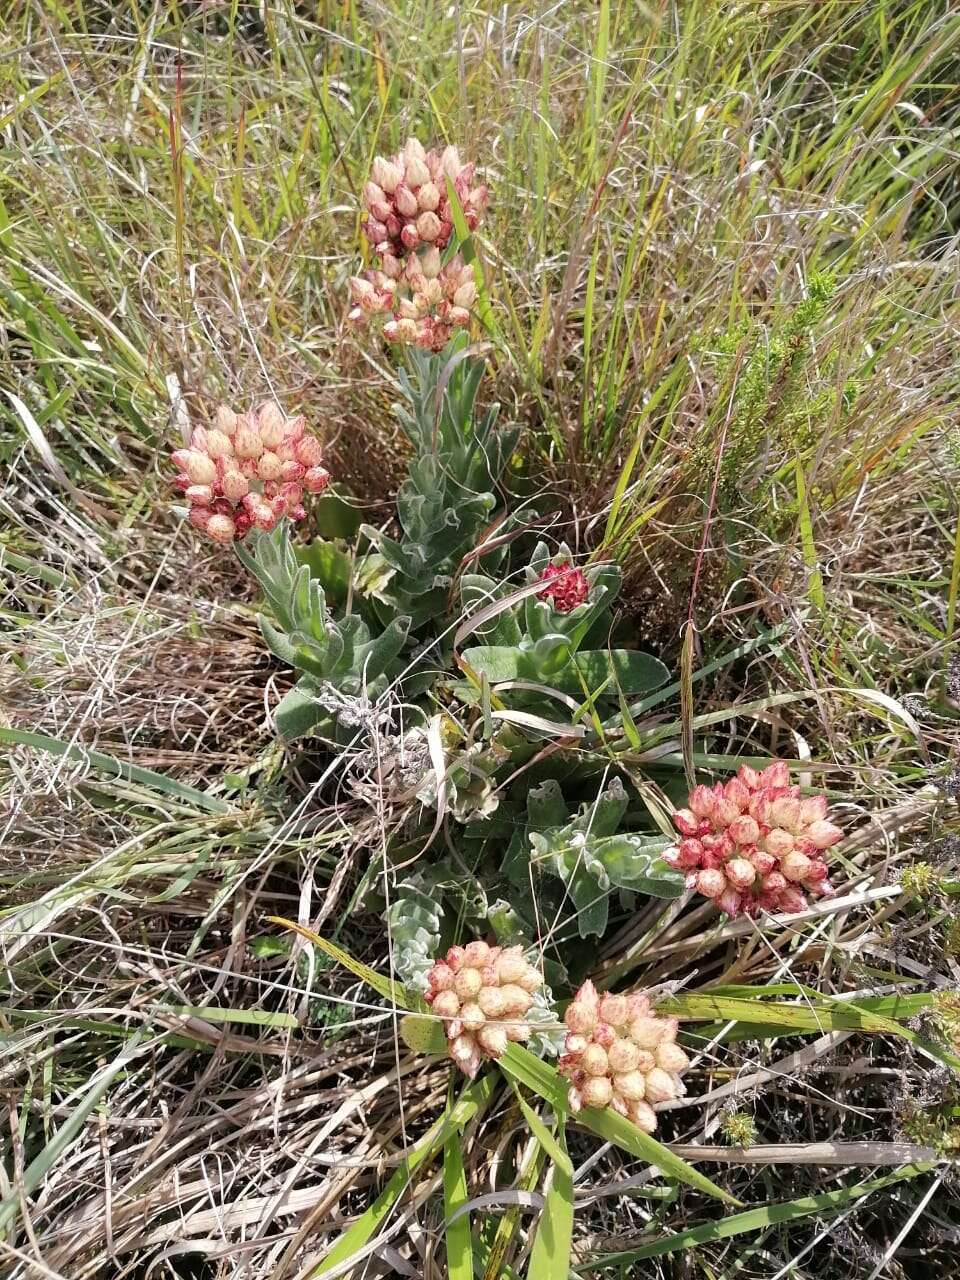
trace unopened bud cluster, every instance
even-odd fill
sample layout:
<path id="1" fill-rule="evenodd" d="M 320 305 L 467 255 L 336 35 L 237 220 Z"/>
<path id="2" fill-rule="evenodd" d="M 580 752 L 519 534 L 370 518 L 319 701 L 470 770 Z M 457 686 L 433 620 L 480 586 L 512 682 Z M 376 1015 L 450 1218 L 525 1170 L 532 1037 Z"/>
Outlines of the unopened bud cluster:
<path id="1" fill-rule="evenodd" d="M 685 1091 L 680 1076 L 688 1065 L 688 1057 L 676 1043 L 678 1020 L 656 1016 L 645 993 L 600 995 L 589 980 L 582 985 L 565 1013 L 567 1035 L 558 1070 L 570 1080 L 569 1103 L 575 1113 L 583 1107 L 611 1107 L 649 1134 L 657 1128 L 655 1105 L 681 1096 Z"/>
<path id="2" fill-rule="evenodd" d="M 487 202 L 487 187 L 473 184 L 475 165 L 462 165 L 456 146 L 448 146 L 441 152 L 425 149 L 415 137 L 410 137 L 399 154 L 390 158 L 375 157 L 370 180 L 364 185 L 363 200 L 367 215 L 361 227 L 390 275 L 392 262 L 421 247 L 444 248 L 451 238 L 453 219 L 445 181 L 449 178 L 462 208 L 468 229 L 472 231 L 478 223 Z"/>
<path id="3" fill-rule="evenodd" d="M 553 608 L 559 612 L 568 613 L 588 599 L 590 588 L 588 580 L 582 571 L 567 564 L 548 564 L 538 579 L 545 584 L 543 588 L 538 594 L 540 598 L 551 600 Z"/>
<path id="4" fill-rule="evenodd" d="M 807 905 L 808 898 L 833 894 L 824 852 L 842 838 L 842 830 L 827 819 L 827 798 L 822 795 L 802 797 L 799 786 L 790 786 L 787 764 L 778 760 L 759 772 L 744 765 L 728 783 L 694 787 L 686 807 L 674 813 L 673 821 L 683 839 L 663 855 L 668 864 L 686 873 L 686 884 L 714 901 L 728 916 L 754 915 L 762 909 L 773 912 L 799 912 Z"/>
<path id="5" fill-rule="evenodd" d="M 189 521 L 217 543 L 226 544 L 243 538 L 252 527 L 271 530 L 282 519 L 300 520 L 306 513 L 302 504 L 304 492 L 320 494 L 331 478 L 322 465 L 322 447 L 318 438 L 308 431 L 303 416 L 286 419 L 275 403 L 267 401 L 256 409 L 239 415 L 223 404 L 218 408 L 213 428 L 195 427 L 188 447 L 173 451 L 172 460 L 179 471 L 174 483 L 190 502 Z"/>
<path id="6" fill-rule="evenodd" d="M 370 316 L 390 315 L 383 327 L 384 336 L 391 342 L 409 343 L 434 351 L 442 350 L 455 328 L 469 326 L 476 289 L 473 269 L 457 255 L 442 267 L 440 251 L 432 246 L 421 255 L 412 254 L 403 265 L 394 257 L 386 258 L 384 267 L 350 279 L 351 299 L 354 305 L 348 318 L 354 323 L 364 323 Z"/>
<path id="7" fill-rule="evenodd" d="M 481 940 L 462 946 L 453 946 L 428 972 L 425 1000 L 443 1021 L 450 1057 L 471 1079 L 475 1076 L 484 1058 L 495 1059 L 504 1052 L 509 1042 L 523 1042 L 529 1039 L 532 1029 L 525 1017 L 534 1005 L 534 995 L 542 986 L 542 976 L 524 957 L 522 947 L 491 946 Z"/>

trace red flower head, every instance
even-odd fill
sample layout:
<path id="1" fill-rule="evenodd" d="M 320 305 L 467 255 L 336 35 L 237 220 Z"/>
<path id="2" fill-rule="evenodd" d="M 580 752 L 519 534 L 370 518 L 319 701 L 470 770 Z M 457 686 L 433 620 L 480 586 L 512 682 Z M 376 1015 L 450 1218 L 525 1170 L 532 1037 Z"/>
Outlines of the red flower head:
<path id="1" fill-rule="evenodd" d="M 590 590 L 590 585 L 584 573 L 568 564 L 549 564 L 542 572 L 539 580 L 547 585 L 538 593 L 540 598 L 552 600 L 553 608 L 559 612 L 568 613 L 588 599 Z"/>
<path id="2" fill-rule="evenodd" d="M 686 885 L 711 898 L 731 917 L 743 914 L 754 915 L 761 909 L 778 912 L 799 912 L 807 905 L 807 896 L 826 896 L 834 893 L 825 859 L 826 850 L 842 838 L 842 829 L 826 819 L 827 799 L 822 794 L 802 798 L 799 786 L 790 786 L 787 763 L 775 761 L 760 772 L 744 765 L 728 783 L 695 787 L 688 798 L 688 807 L 673 814 L 673 822 L 683 839 L 663 855 L 668 864 L 686 873 Z"/>

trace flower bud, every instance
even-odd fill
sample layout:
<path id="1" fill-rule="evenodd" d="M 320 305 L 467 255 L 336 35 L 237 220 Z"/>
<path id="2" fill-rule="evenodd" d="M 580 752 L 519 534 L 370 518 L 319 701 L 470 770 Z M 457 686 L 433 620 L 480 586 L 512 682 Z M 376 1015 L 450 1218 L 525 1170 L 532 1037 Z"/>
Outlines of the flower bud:
<path id="1" fill-rule="evenodd" d="M 656 1051 L 656 1062 L 658 1067 L 670 1073 L 679 1073 L 685 1070 L 689 1064 L 689 1059 L 680 1047 L 673 1042 L 660 1043 Z"/>
<path id="2" fill-rule="evenodd" d="M 455 974 L 454 989 L 461 1000 L 470 1000 L 477 996 L 481 989 L 482 981 L 479 973 L 476 969 L 464 966 Z"/>
<path id="3" fill-rule="evenodd" d="M 236 530 L 235 523 L 231 517 L 219 514 L 212 514 L 206 524 L 206 533 L 214 541 L 220 544 L 228 544 L 233 541 Z"/>
<path id="4" fill-rule="evenodd" d="M 468 1002 L 461 1007 L 460 1016 L 464 1030 L 471 1033 L 478 1031 L 485 1024 L 486 1020 L 483 1010 L 477 1002 Z"/>
<path id="5" fill-rule="evenodd" d="M 757 877 L 757 872 L 752 862 L 745 858 L 735 858 L 727 863 L 724 870 L 727 878 L 736 890 L 744 890 L 750 887 Z"/>
<path id="6" fill-rule="evenodd" d="M 594 1107 L 603 1107 L 609 1105 L 613 1096 L 613 1084 L 606 1075 L 597 1075 L 589 1078 L 585 1081 L 580 1092 L 580 1097 L 582 1105 Z"/>
<path id="7" fill-rule="evenodd" d="M 437 240 L 439 236 L 441 227 L 440 221 L 435 213 L 428 211 L 420 214 L 416 221 L 416 228 L 421 240 L 429 243 Z"/>
<path id="8" fill-rule="evenodd" d="M 809 872 L 811 865 L 811 860 L 804 854 L 797 850 L 793 850 L 780 860 L 779 866 L 782 874 L 788 881 L 802 881 Z"/>
<path id="9" fill-rule="evenodd" d="M 372 179 L 386 195 L 394 193 L 402 178 L 402 173 L 398 166 L 383 157 L 377 156 L 373 162 L 371 170 Z"/>
<path id="10" fill-rule="evenodd" d="M 623 1074 L 637 1069 L 641 1051 L 631 1039 L 617 1038 L 607 1051 L 610 1071 L 616 1074 Z"/>
<path id="11" fill-rule="evenodd" d="M 496 1019 L 503 1019 L 507 1014 L 507 999 L 502 988 L 494 986 L 482 986 L 477 998 L 479 1006 L 487 1018 Z"/>
<path id="12" fill-rule="evenodd" d="M 743 846 L 755 845 L 760 835 L 760 829 L 756 820 L 748 815 L 744 815 L 737 818 L 730 824 L 729 833 L 736 844 Z"/>
<path id="13" fill-rule="evenodd" d="M 607 1051 L 599 1044 L 589 1044 L 581 1056 L 580 1067 L 589 1076 L 601 1076 L 607 1074 L 609 1067 Z"/>
<path id="14" fill-rule="evenodd" d="M 589 1034 L 594 1028 L 596 1024 L 596 1014 L 587 1004 L 575 1001 L 568 1006 L 564 1016 L 565 1024 L 571 1032 L 582 1034 Z"/>
<path id="15" fill-rule="evenodd" d="M 500 987 L 505 1003 L 505 1016 L 515 1018 L 524 1016 L 533 1005 L 533 996 L 518 985 L 508 984 Z"/>
<path id="16" fill-rule="evenodd" d="M 477 1040 L 480 1047 L 489 1057 L 494 1058 L 501 1056 L 508 1046 L 508 1036 L 506 1031 L 503 1027 L 489 1024 L 481 1028 L 477 1034 Z"/>
<path id="17" fill-rule="evenodd" d="M 669 1074 L 661 1068 L 655 1067 L 646 1074 L 645 1081 L 645 1095 L 650 1104 L 670 1100 L 677 1096 L 677 1087 Z"/>
<path id="18" fill-rule="evenodd" d="M 394 202 L 399 213 L 408 218 L 416 216 L 419 211 L 418 198 L 406 183 L 402 183 L 397 187 L 394 197 Z"/>
<path id="19" fill-rule="evenodd" d="M 259 430 L 244 417 L 239 421 L 234 438 L 234 449 L 237 456 L 241 458 L 257 459 L 263 451 L 263 442 Z"/>
<path id="20" fill-rule="evenodd" d="M 693 837 L 699 834 L 700 822 L 689 809 L 676 810 L 672 817 L 673 823 L 681 835 Z"/>
<path id="21" fill-rule="evenodd" d="M 697 819 L 706 819 L 711 817 L 714 811 L 716 803 L 716 798 L 711 788 L 701 785 L 693 788 L 689 798 L 689 809 Z"/>
<path id="22" fill-rule="evenodd" d="M 601 1021 L 616 1026 L 620 1025 L 627 1019 L 628 1006 L 626 996 L 608 993 L 600 998 L 598 1014 Z"/>
<path id="23" fill-rule="evenodd" d="M 405 181 L 410 188 L 416 189 L 430 182 L 430 173 L 424 159 L 417 157 L 406 156 Z"/>
<path id="24" fill-rule="evenodd" d="M 637 1018 L 630 1024 L 629 1033 L 630 1038 L 640 1050 L 654 1050 L 662 1040 L 665 1028 L 662 1021 L 654 1016 Z"/>
<path id="25" fill-rule="evenodd" d="M 697 890 L 706 897 L 717 898 L 724 892 L 727 886 L 726 878 L 721 871 L 714 869 L 708 869 L 698 873 L 696 884 Z"/>
<path id="26" fill-rule="evenodd" d="M 474 1037 L 465 1033 L 458 1036 L 450 1043 L 449 1050 L 451 1057 L 470 1079 L 475 1078 L 481 1062 L 481 1056 L 478 1044 Z"/>
<path id="27" fill-rule="evenodd" d="M 842 839 L 843 834 L 841 828 L 824 819 L 819 819 L 811 824 L 805 832 L 806 838 L 810 840 L 818 850 L 825 850 Z"/>
<path id="28" fill-rule="evenodd" d="M 239 502 L 249 491 L 249 481 L 239 470 L 226 470 L 222 476 L 221 487 L 224 496 L 232 502 Z"/>
<path id="29" fill-rule="evenodd" d="M 438 1016 L 444 1018 L 453 1018 L 458 1016 L 460 1009 L 460 1002 L 454 990 L 445 987 L 437 993 L 432 1005 L 432 1011 Z"/>
<path id="30" fill-rule="evenodd" d="M 435 992 L 451 990 L 454 984 L 454 972 L 445 964 L 438 961 L 428 973 L 428 982 Z"/>
<path id="31" fill-rule="evenodd" d="M 645 1075 L 637 1070 L 616 1075 L 613 1082 L 615 1092 L 628 1102 L 643 1099 L 646 1095 L 646 1080 Z"/>
<path id="32" fill-rule="evenodd" d="M 764 838 L 764 848 L 773 856 L 780 859 L 789 854 L 794 847 L 794 837 L 788 832 L 780 828 L 772 828 Z"/>
<path id="33" fill-rule="evenodd" d="M 495 960 L 495 968 L 501 984 L 519 983 L 527 971 L 528 966 L 523 957 L 521 947 L 505 949 Z"/>
<path id="34" fill-rule="evenodd" d="M 656 1115 L 651 1106 L 646 1101 L 640 1100 L 630 1104 L 629 1117 L 634 1124 L 645 1133 L 651 1134 L 655 1131 L 657 1124 Z"/>

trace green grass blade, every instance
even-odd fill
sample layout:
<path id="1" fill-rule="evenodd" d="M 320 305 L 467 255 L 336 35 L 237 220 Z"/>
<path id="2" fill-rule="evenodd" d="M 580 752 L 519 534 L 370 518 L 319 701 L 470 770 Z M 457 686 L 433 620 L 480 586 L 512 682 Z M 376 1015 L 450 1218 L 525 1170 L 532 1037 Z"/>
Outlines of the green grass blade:
<path id="1" fill-rule="evenodd" d="M 10 728 L 0 727 L 0 742 L 9 745 L 20 745 L 47 752 L 52 755 L 87 764 L 95 770 L 139 785 L 208 812 L 223 815 L 237 812 L 234 808 L 222 800 L 176 780 L 121 760 L 111 755 L 76 744 L 65 742 L 49 735 Z"/>
<path id="2" fill-rule="evenodd" d="M 473 1280 L 474 1267 L 469 1212 L 459 1212 L 469 1199 L 461 1149 L 460 1133 L 452 1132 L 445 1138 L 443 1160 L 443 1183 L 447 1272 L 449 1280 Z"/>

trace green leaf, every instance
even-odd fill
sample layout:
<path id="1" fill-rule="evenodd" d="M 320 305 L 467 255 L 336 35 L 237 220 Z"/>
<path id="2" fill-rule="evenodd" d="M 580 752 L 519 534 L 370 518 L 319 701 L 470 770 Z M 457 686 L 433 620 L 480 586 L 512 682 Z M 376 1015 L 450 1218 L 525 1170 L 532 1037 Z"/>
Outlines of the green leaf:
<path id="1" fill-rule="evenodd" d="M 323 938 L 310 928 L 282 917 L 267 917 L 267 921 L 293 931 L 297 933 L 369 985 L 374 990 L 399 1008 L 405 1008 L 407 1003 L 401 986 L 391 979 L 377 973 L 368 966 L 355 959 L 345 950 L 328 940 Z"/>
<path id="2" fill-rule="evenodd" d="M 563 1147 L 563 1129 L 561 1125 L 557 1140 L 550 1145 L 556 1153 L 553 1157 L 553 1179 L 538 1223 L 527 1273 L 527 1280 L 561 1280 L 569 1274 L 574 1213 L 573 1169 L 568 1155 Z M 531 1114 L 529 1108 L 525 1108 L 525 1114 Z"/>
<path id="3" fill-rule="evenodd" d="M 663 1145 L 609 1108 L 584 1108 L 575 1117 L 576 1123 L 624 1150 L 656 1166 L 667 1176 L 675 1178 L 706 1194 L 739 1207 L 740 1202 Z M 524 1084 L 546 1100 L 558 1113 L 566 1110 L 568 1085 L 552 1066 L 536 1057 L 520 1045 L 510 1044 L 505 1052 L 497 1061 L 497 1065 L 508 1075 Z"/>
<path id="4" fill-rule="evenodd" d="M 428 1017 L 417 1014 L 408 1014 L 401 1018 L 399 1028 L 401 1037 L 411 1052 L 420 1055 L 438 1055 L 446 1052 L 447 1042 L 443 1027 L 436 1017 Z"/>
<path id="5" fill-rule="evenodd" d="M 473 1256 L 469 1212 L 459 1212 L 469 1199 L 461 1148 L 461 1133 L 452 1131 L 444 1141 L 443 1180 L 447 1269 L 448 1280 L 473 1280 L 474 1274 Z"/>
<path id="6" fill-rule="evenodd" d="M 349 592 L 352 570 L 352 562 L 350 557 L 332 542 L 317 540 L 306 546 L 297 548 L 295 553 L 299 562 L 309 568 L 311 578 L 319 582 L 329 600 L 339 604 L 346 600 Z"/>
<path id="7" fill-rule="evenodd" d="M 317 685 L 311 677 L 303 676 L 284 696 L 276 710 L 275 717 L 278 730 L 285 741 L 290 742 L 311 732 L 320 720 L 327 712 L 316 701 Z"/>
<path id="8" fill-rule="evenodd" d="M 20 745 L 47 752 L 55 756 L 83 763 L 111 777 L 134 783 L 210 813 L 221 814 L 237 813 L 236 809 L 222 800 L 176 780 L 118 759 L 106 753 L 86 748 L 80 744 L 68 743 L 49 735 L 8 728 L 0 727 L 0 744 Z"/>
<path id="9" fill-rule="evenodd" d="M 656 689 L 668 679 L 668 669 L 654 656 L 635 650 L 598 651 L 577 652 L 570 664 L 542 681 L 562 691 L 582 695 L 584 683 L 590 691 L 609 681 L 608 693 L 612 698 L 618 691 L 632 695 Z M 485 674 L 492 684 L 520 679 L 535 680 L 542 677 L 533 654 L 505 646 L 479 646 L 464 650 L 463 658 L 477 674 Z"/>
<path id="10" fill-rule="evenodd" d="M 690 1248 L 698 1244 L 724 1239 L 750 1232 L 764 1230 L 781 1223 L 839 1208 L 879 1191 L 900 1181 L 912 1179 L 934 1167 L 929 1164 L 914 1164 L 870 1181 L 813 1196 L 802 1197 L 791 1201 L 767 1205 L 715 1221 L 684 1229 L 668 1237 L 628 1251 L 603 1254 L 575 1266 L 574 1271 L 592 1274 L 613 1266 L 619 1269 L 630 1263 Z"/>
<path id="11" fill-rule="evenodd" d="M 447 1138 L 459 1134 L 466 1123 L 484 1110 L 492 1098 L 496 1077 L 489 1073 L 465 1089 L 458 1100 L 447 1108 L 422 1139 L 410 1150 L 377 1199 L 340 1237 L 311 1275 L 318 1278 L 360 1252 L 392 1212 L 418 1169 L 430 1161 Z"/>
<path id="12" fill-rule="evenodd" d="M 355 502 L 351 502 L 348 495 L 331 486 L 313 504 L 313 521 L 318 532 L 323 538 L 352 541 L 359 531 L 361 523 L 360 507 Z"/>

